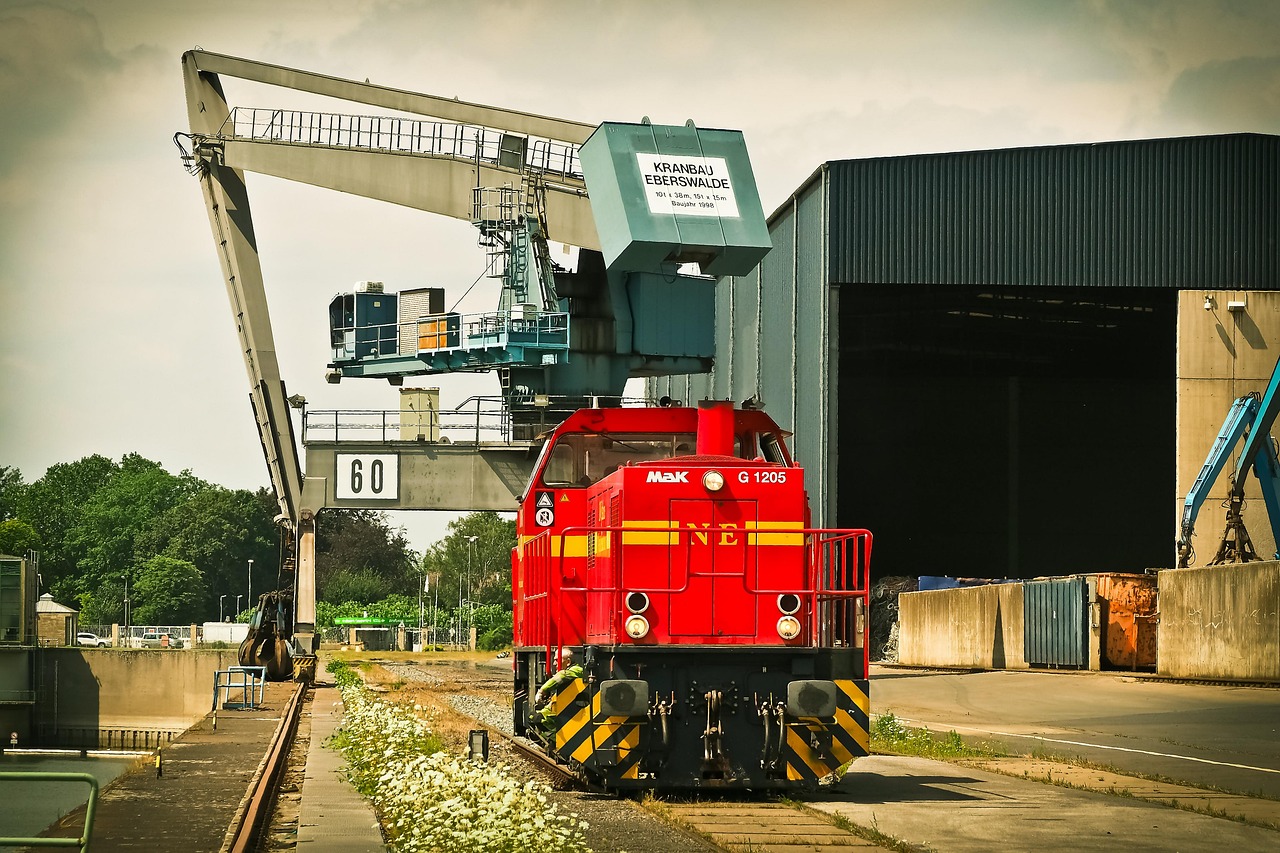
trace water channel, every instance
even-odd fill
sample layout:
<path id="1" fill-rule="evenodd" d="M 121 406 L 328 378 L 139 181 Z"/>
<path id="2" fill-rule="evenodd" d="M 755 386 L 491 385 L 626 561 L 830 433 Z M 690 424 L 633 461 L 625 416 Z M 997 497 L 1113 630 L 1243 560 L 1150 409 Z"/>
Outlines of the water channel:
<path id="1" fill-rule="evenodd" d="M 35 837 L 60 818 L 86 803 L 90 787 L 82 782 L 30 782 L 0 781 L 0 837 Z M 35 755 L 10 752 L 0 755 L 0 772 L 89 773 L 98 780 L 99 791 L 142 759 L 134 755 L 80 758 L 74 755 Z"/>

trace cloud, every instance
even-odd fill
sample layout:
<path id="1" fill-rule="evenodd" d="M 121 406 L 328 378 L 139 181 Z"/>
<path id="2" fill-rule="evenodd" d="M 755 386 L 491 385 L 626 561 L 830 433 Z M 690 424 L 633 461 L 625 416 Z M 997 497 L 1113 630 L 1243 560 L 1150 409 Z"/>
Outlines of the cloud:
<path id="1" fill-rule="evenodd" d="M 1280 56 L 1264 56 L 1215 61 L 1188 70 L 1179 75 L 1171 87 L 1163 109 L 1170 121 L 1184 127 L 1191 133 L 1216 133 L 1238 131 L 1280 133 Z"/>
<path id="2" fill-rule="evenodd" d="M 101 29 L 93 16 L 83 10 L 68 10 L 45 3 L 17 6 L 0 13 L 0 102 L 5 108 L 4 122 L 0 122 L 0 177 L 7 175 L 30 153 L 50 137 L 55 135 L 91 101 L 94 89 L 102 76 L 109 75 L 119 67 L 119 62 L 105 48 Z"/>

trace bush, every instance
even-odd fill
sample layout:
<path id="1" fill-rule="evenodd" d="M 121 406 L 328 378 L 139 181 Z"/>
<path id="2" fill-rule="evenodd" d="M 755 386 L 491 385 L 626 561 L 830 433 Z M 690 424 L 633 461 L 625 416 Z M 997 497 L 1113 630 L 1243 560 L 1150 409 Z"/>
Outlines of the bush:
<path id="1" fill-rule="evenodd" d="M 341 687 L 345 708 L 344 723 L 333 742 L 347 760 L 347 774 L 357 789 L 372 801 L 381 817 L 394 851 L 534 851 L 550 853 L 588 850 L 585 835 L 587 824 L 572 814 L 562 816 L 547 800 L 548 788 L 538 781 L 520 782 L 506 775 L 502 769 L 447 754 L 428 726 L 405 707 L 377 699 L 359 684 L 359 675 L 347 663 L 335 660 L 327 666 Z"/>
<path id="2" fill-rule="evenodd" d="M 509 628 L 495 628 L 483 634 L 477 638 L 477 649 L 484 651 L 497 651 L 511 646 L 513 639 L 513 631 Z"/>

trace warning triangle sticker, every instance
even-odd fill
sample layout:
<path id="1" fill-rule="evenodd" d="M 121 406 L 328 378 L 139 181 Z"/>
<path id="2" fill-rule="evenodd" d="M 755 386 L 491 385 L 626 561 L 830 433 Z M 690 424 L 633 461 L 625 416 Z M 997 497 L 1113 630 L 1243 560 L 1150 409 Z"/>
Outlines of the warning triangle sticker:
<path id="1" fill-rule="evenodd" d="M 561 501 L 562 502 L 568 502 L 569 498 L 567 494 L 562 494 Z"/>
<path id="2" fill-rule="evenodd" d="M 536 507 L 553 507 L 553 500 L 551 492 L 539 492 L 536 501 Z"/>

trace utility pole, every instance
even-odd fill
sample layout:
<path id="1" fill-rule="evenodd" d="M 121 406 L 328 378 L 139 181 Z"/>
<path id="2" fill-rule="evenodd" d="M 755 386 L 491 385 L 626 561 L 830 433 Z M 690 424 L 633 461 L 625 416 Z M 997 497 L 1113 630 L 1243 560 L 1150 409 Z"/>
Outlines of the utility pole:
<path id="1" fill-rule="evenodd" d="M 252 567 L 254 562 L 254 558 L 248 558 L 248 574 L 247 578 L 248 580 L 247 599 L 249 602 L 251 608 L 253 607 L 252 600 Z"/>

